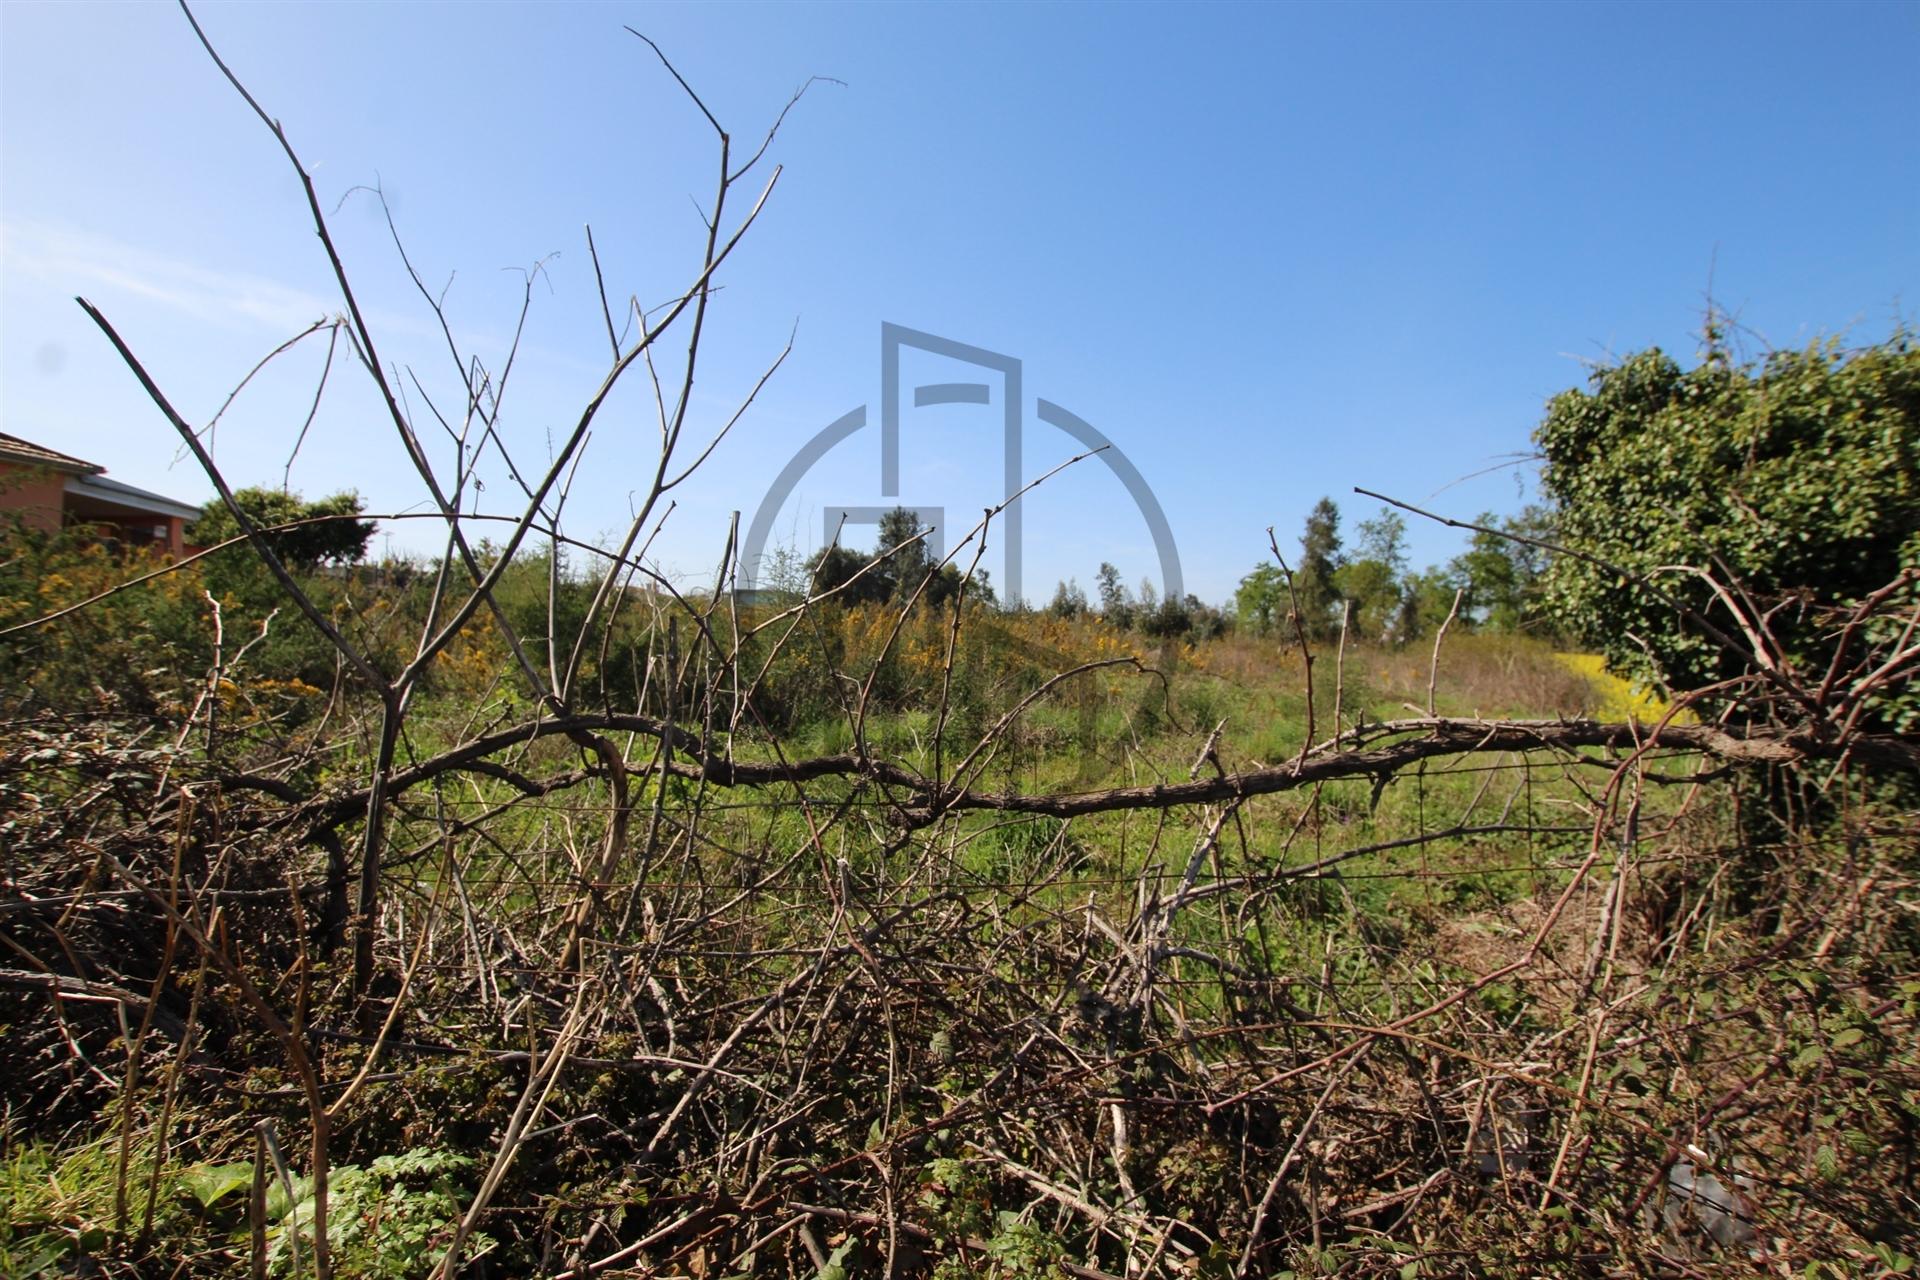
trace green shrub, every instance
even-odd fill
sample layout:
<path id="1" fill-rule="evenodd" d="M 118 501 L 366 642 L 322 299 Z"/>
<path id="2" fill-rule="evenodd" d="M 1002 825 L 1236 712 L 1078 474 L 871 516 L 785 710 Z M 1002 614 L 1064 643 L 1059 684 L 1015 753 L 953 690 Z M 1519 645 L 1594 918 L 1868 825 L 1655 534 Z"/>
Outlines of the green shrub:
<path id="1" fill-rule="evenodd" d="M 1597 647 L 1621 673 L 1684 691 L 1740 675 L 1750 662 L 1724 648 L 1681 612 L 1684 608 L 1738 637 L 1740 626 L 1709 582 L 1674 565 L 1713 571 L 1730 592 L 1751 597 L 1746 612 L 1769 611 L 1773 633 L 1787 657 L 1817 682 L 1834 656 L 1835 616 L 1920 561 L 1920 348 L 1902 331 L 1880 345 L 1847 354 L 1830 343 L 1774 353 L 1758 365 L 1735 366 L 1716 354 L 1689 371 L 1655 348 L 1593 372 L 1588 390 L 1567 390 L 1553 400 L 1535 436 L 1545 457 L 1542 485 L 1557 504 L 1557 536 L 1565 546 L 1618 569 L 1562 554 L 1547 571 L 1548 603 L 1568 629 Z M 1882 702 L 1886 719 L 1912 724 L 1917 694 Z M 1912 592 L 1893 612 L 1910 612 Z"/>

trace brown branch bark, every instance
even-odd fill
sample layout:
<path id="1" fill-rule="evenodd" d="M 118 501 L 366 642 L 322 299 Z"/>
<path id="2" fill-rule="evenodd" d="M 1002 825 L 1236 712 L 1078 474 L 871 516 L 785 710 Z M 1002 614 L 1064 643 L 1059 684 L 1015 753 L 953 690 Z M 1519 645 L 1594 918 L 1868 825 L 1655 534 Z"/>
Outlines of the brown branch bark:
<path id="1" fill-rule="evenodd" d="M 593 731 L 621 731 L 668 736 L 693 763 L 671 765 L 673 775 L 719 787 L 763 787 L 833 777 L 864 778 L 910 793 L 941 811 L 989 810 L 1065 817 L 1126 810 L 1157 810 L 1286 792 L 1317 783 L 1390 774 L 1425 761 L 1489 752 L 1592 749 L 1697 751 L 1734 765 L 1759 765 L 1842 758 L 1905 768 L 1920 768 L 1920 736 L 1890 734 L 1860 735 L 1845 742 L 1761 726 L 1743 731 L 1708 725 L 1646 725 L 1633 722 L 1411 719 L 1367 727 L 1377 746 L 1336 749 L 1324 743 L 1300 760 L 1194 780 L 1070 793 L 1033 795 L 962 788 L 956 791 L 905 767 L 847 752 L 786 762 L 740 762 L 703 749 L 698 737 L 647 716 L 623 713 L 588 713 L 529 722 L 478 739 L 393 774 L 386 787 L 392 797 L 447 773 L 465 770 L 492 773 L 487 759 L 500 751 L 547 737 Z M 366 811 L 365 790 L 325 797 L 307 811 L 315 830 L 328 830 Z"/>

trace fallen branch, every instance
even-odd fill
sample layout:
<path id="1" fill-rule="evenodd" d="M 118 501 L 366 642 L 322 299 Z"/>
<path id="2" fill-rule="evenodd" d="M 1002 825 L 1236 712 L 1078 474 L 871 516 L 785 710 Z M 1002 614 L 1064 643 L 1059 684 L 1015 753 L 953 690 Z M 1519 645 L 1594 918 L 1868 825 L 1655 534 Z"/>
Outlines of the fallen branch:
<path id="1" fill-rule="evenodd" d="M 671 775 L 715 787 L 767 787 L 837 777 L 864 779 L 910 794 L 920 803 L 900 815 L 914 825 L 941 811 L 986 810 L 1064 817 L 1128 810 L 1157 810 L 1287 792 L 1318 783 L 1392 774 L 1425 761 L 1482 753 L 1593 749 L 1696 751 L 1736 765 L 1777 765 L 1839 758 L 1920 770 L 1920 735 L 1864 734 L 1840 741 L 1766 726 L 1740 731 L 1713 726 L 1579 720 L 1488 721 L 1439 718 L 1404 719 L 1366 727 L 1371 740 L 1399 739 L 1371 749 L 1316 747 L 1300 760 L 1194 780 L 1042 796 L 949 787 L 900 765 L 847 752 L 787 762 L 739 762 L 707 750 L 697 737 L 642 714 L 591 713 L 533 721 L 480 738 L 394 774 L 386 789 L 392 797 L 453 771 L 497 772 L 486 760 L 500 751 L 546 738 L 588 731 L 621 731 L 668 737 L 694 763 L 671 765 Z M 326 797 L 310 812 L 315 830 L 331 829 L 365 812 L 369 793 L 364 789 Z"/>

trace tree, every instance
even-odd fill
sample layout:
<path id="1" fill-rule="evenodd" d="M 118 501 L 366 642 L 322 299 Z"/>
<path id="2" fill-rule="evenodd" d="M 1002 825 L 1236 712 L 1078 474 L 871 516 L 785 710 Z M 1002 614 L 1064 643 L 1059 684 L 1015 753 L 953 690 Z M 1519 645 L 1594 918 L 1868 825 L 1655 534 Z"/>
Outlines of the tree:
<path id="1" fill-rule="evenodd" d="M 882 603 L 891 598 L 891 585 L 880 566 L 861 575 L 870 557 L 837 543 L 818 550 L 806 561 L 804 582 L 815 596 L 838 592 L 834 599 L 843 604 Z"/>
<path id="2" fill-rule="evenodd" d="M 1512 631 L 1518 626 L 1520 583 L 1518 570 L 1508 550 L 1511 543 L 1496 532 L 1475 531 L 1467 550 L 1450 561 L 1448 576 L 1464 591 L 1461 606 L 1463 616 L 1473 624 L 1494 631 Z M 1497 528 L 1497 516 L 1488 512 L 1481 515 L 1477 522 L 1491 529 Z"/>
<path id="3" fill-rule="evenodd" d="M 1358 528 L 1357 550 L 1359 558 L 1373 559 L 1383 564 L 1396 580 L 1407 572 L 1407 558 L 1405 550 L 1405 520 L 1390 508 L 1383 507 L 1376 518 L 1361 522 Z"/>
<path id="4" fill-rule="evenodd" d="M 1302 557 L 1294 582 L 1303 627 L 1310 636 L 1323 639 L 1334 630 L 1335 603 L 1339 597 L 1335 577 L 1343 558 L 1339 530 L 1339 510 L 1330 497 L 1322 497 L 1308 515 L 1301 540 Z"/>
<path id="5" fill-rule="evenodd" d="M 1224 635 L 1232 623 L 1231 617 L 1222 609 L 1201 601 L 1195 594 L 1187 593 L 1184 598 L 1182 609 L 1187 618 L 1186 633 L 1196 641 L 1214 639 Z"/>
<path id="6" fill-rule="evenodd" d="M 1593 373 L 1586 390 L 1568 390 L 1553 399 L 1535 437 L 1545 457 L 1542 485 L 1554 502 L 1559 544 L 1595 560 L 1558 555 L 1546 572 L 1547 599 L 1556 617 L 1574 634 L 1601 648 L 1617 671 L 1688 690 L 1743 673 L 1748 663 L 1711 637 L 1699 618 L 1732 635 L 1741 634 L 1731 610 L 1772 611 L 1769 625 L 1787 661 L 1806 671 L 1821 671 L 1833 657 L 1829 607 L 1855 602 L 1920 561 L 1920 353 L 1904 330 L 1880 345 L 1847 354 L 1828 342 L 1736 367 L 1716 354 L 1689 371 L 1655 348 Z M 1702 573 L 1711 573 L 1728 594 L 1723 598 Z"/>
<path id="7" fill-rule="evenodd" d="M 876 554 L 887 554 L 887 559 L 881 570 L 892 597 L 903 601 L 919 590 L 933 568 L 933 562 L 916 513 L 900 505 L 882 515 L 878 527 Z"/>
<path id="8" fill-rule="evenodd" d="M 758 576 L 764 590 L 775 599 L 789 603 L 806 595 L 810 575 L 806 562 L 791 545 L 779 545 L 768 552 L 763 559 Z"/>
<path id="9" fill-rule="evenodd" d="M 298 495 L 277 489 L 260 487 L 237 490 L 233 498 L 259 528 L 307 522 L 298 527 L 266 533 L 266 542 L 289 567 L 312 568 L 324 563 L 344 564 L 362 561 L 375 527 L 374 521 L 356 519 L 365 508 L 358 494 L 347 490 L 313 502 L 303 501 Z M 201 515 L 186 532 L 187 540 L 202 545 L 214 545 L 242 535 L 240 525 L 224 501 L 217 498 L 206 504 Z"/>
<path id="10" fill-rule="evenodd" d="M 802 585 L 810 581 L 815 595 L 838 591 L 834 599 L 843 604 L 905 603 L 919 592 L 919 603 L 939 606 L 957 597 L 964 580 L 957 566 L 936 566 L 927 548 L 916 513 L 898 506 L 881 517 L 874 551 L 870 556 L 838 544 L 817 550 L 805 563 Z M 984 570 L 976 572 L 968 589 L 969 598 L 991 605 L 996 598 Z M 863 573 L 870 561 L 880 561 Z"/>
<path id="11" fill-rule="evenodd" d="M 1126 587 L 1116 567 L 1109 562 L 1102 562 L 1096 575 L 1097 591 L 1102 615 L 1110 622 L 1125 629 L 1133 624 L 1134 609 Z"/>
<path id="12" fill-rule="evenodd" d="M 1351 630 L 1360 637 L 1377 640 L 1395 635 L 1401 615 L 1403 581 L 1407 568 L 1404 546 L 1405 521 L 1390 509 L 1383 508 L 1379 516 L 1359 524 L 1356 555 L 1334 570 L 1334 581 L 1340 595 L 1352 604 Z"/>
<path id="13" fill-rule="evenodd" d="M 1335 575 L 1335 585 L 1339 596 L 1350 608 L 1348 631 L 1355 639 L 1386 640 L 1399 615 L 1401 600 L 1399 583 L 1385 562 L 1371 558 L 1355 558 L 1340 566 Z"/>
<path id="14" fill-rule="evenodd" d="M 1288 605 L 1287 590 L 1284 575 L 1275 564 L 1263 562 L 1240 580 L 1234 599 L 1235 612 L 1239 623 L 1257 634 L 1265 635 L 1279 621 L 1284 618 Z"/>
<path id="15" fill-rule="evenodd" d="M 1403 584 L 1400 612 L 1396 625 L 1396 634 L 1407 639 L 1431 633 L 1444 623 L 1453 607 L 1456 589 L 1462 583 L 1452 567 L 1444 568 L 1430 566 L 1425 570 L 1409 575 Z"/>
<path id="16" fill-rule="evenodd" d="M 1449 582 L 1449 596 L 1455 585 L 1464 591 L 1460 613 L 1464 624 L 1494 632 L 1511 632 L 1539 627 L 1544 623 L 1541 596 L 1549 554 L 1538 542 L 1550 542 L 1554 536 L 1553 513 L 1547 507 L 1530 504 L 1518 513 L 1503 519 L 1487 511 L 1475 520 L 1483 528 L 1475 532 L 1466 551 L 1452 559 L 1441 576 Z M 1534 539 L 1530 543 L 1505 534 Z"/>
<path id="17" fill-rule="evenodd" d="M 1084 592 L 1074 580 L 1059 582 L 1046 610 L 1055 617 L 1070 618 L 1078 617 L 1088 611 L 1088 602 Z"/>
<path id="18" fill-rule="evenodd" d="M 1189 596 L 1183 598 L 1170 595 L 1150 612 L 1143 612 L 1139 622 L 1140 631 L 1149 637 L 1164 639 L 1187 634 L 1194 626 L 1193 606 L 1200 604 L 1195 597 Z"/>
<path id="19" fill-rule="evenodd" d="M 1474 533 L 1467 550 L 1454 558 L 1449 567 L 1450 576 L 1463 591 L 1462 613 L 1472 624 L 1493 631 L 1510 631 L 1517 628 L 1519 615 L 1520 573 L 1509 550 L 1512 543 L 1495 532 L 1481 530 Z M 1485 512 L 1476 521 L 1490 529 L 1498 529 L 1498 518 L 1491 512 Z"/>

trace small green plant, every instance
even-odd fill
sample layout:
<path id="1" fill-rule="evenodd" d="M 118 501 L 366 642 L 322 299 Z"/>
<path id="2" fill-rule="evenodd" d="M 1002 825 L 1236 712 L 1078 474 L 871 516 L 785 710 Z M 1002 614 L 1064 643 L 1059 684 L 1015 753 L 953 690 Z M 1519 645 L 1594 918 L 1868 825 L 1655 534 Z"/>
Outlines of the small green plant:
<path id="1" fill-rule="evenodd" d="M 216 1212 L 250 1187 L 253 1181 L 254 1167 L 250 1162 L 191 1166 L 178 1176 L 175 1184 L 183 1194 L 193 1199 L 204 1214 Z"/>
<path id="2" fill-rule="evenodd" d="M 1013 1211 L 1001 1210 L 997 1216 L 997 1229 L 988 1242 L 988 1252 L 1000 1274 L 1011 1280 L 1038 1280 L 1058 1274 L 1054 1264 L 1064 1255 L 1064 1248 L 1058 1239 Z"/>
<path id="3" fill-rule="evenodd" d="M 473 1168 L 472 1157 L 441 1150 L 417 1148 L 401 1154 L 376 1158 L 365 1167 L 345 1165 L 334 1168 L 329 1181 L 328 1237 L 336 1276 L 383 1280 L 410 1280 L 427 1274 L 449 1244 L 461 1211 L 462 1189 L 458 1178 Z M 311 1257 L 311 1228 L 314 1207 L 311 1179 L 295 1179 L 291 1197 L 278 1185 L 268 1193 L 269 1265 L 275 1274 L 292 1275 L 296 1243 L 301 1257 Z M 465 1257 L 473 1259 L 493 1247 L 492 1241 L 478 1234 L 470 1236 Z"/>
<path id="4" fill-rule="evenodd" d="M 937 1229 L 953 1235 L 972 1235 L 984 1230 L 989 1220 L 988 1209 L 991 1198 L 991 1189 L 985 1173 L 961 1159 L 941 1157 L 930 1161 L 922 1176 L 921 1205 Z"/>

